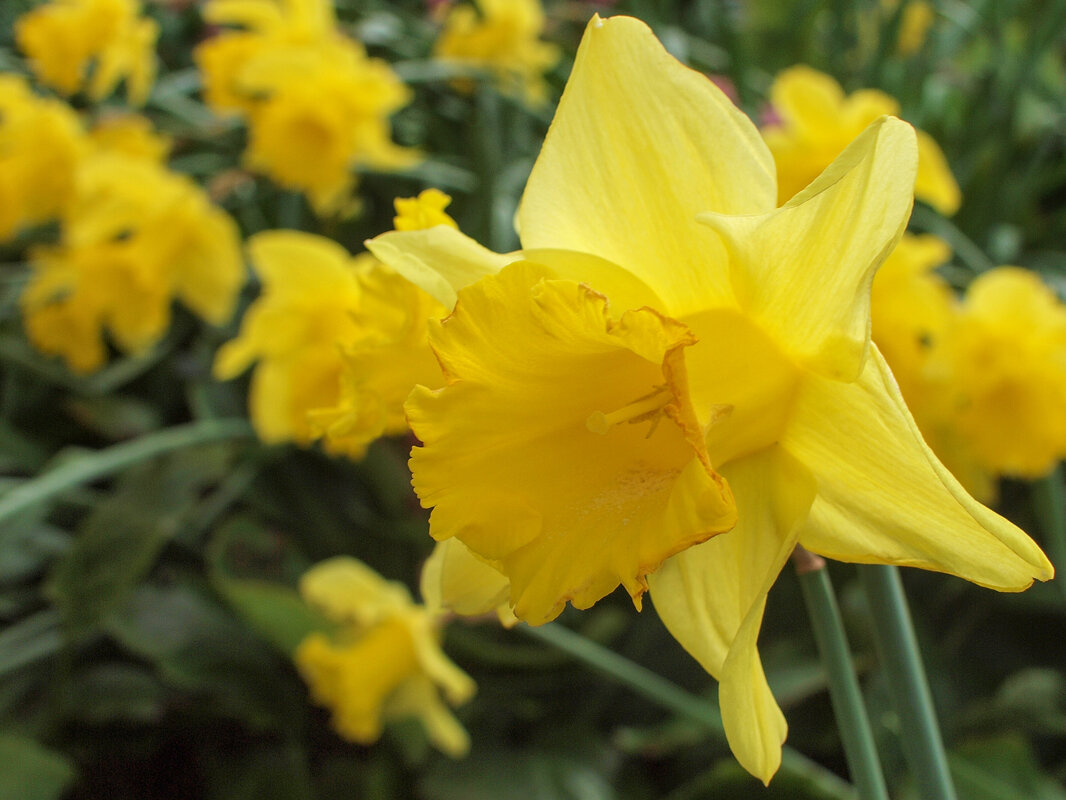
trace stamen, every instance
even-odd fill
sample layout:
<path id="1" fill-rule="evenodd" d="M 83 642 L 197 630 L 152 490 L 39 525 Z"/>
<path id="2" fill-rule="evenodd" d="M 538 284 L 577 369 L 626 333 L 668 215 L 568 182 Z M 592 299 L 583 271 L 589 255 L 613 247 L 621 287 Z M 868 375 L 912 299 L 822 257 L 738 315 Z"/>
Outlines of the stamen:
<path id="1" fill-rule="evenodd" d="M 657 421 L 663 407 L 667 405 L 674 398 L 666 386 L 656 387 L 652 393 L 648 394 L 617 410 L 608 414 L 601 411 L 594 412 L 586 419 L 586 426 L 590 432 L 604 435 L 614 426 L 624 423 L 634 424 L 651 419 Z"/>

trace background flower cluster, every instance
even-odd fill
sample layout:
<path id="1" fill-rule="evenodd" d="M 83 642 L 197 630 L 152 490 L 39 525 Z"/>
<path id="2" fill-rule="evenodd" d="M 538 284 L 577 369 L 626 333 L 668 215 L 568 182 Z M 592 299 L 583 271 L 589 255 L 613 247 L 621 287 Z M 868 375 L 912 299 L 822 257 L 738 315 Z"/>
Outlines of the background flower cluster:
<path id="1" fill-rule="evenodd" d="M 673 55 L 714 80 L 758 125 L 777 162 L 780 204 L 804 188 L 873 120 L 897 114 L 918 128 L 917 202 L 908 231 L 871 286 L 872 331 L 926 440 L 969 491 L 1031 532 L 1061 569 L 1066 563 L 1066 497 L 1058 464 L 1066 453 L 1066 110 L 1066 3 L 891 1 L 860 3 L 519 0 L 10 0 L 0 14 L 0 797 L 553 798 L 852 797 L 825 679 L 788 569 L 771 599 L 759 644 L 769 681 L 792 726 L 782 770 L 767 790 L 734 763 L 722 734 L 713 682 L 646 609 L 638 616 L 623 591 L 538 631 L 513 624 L 504 581 L 489 603 L 440 586 L 447 559 L 490 588 L 501 576 L 455 546 L 434 552 L 405 461 L 413 440 L 402 407 L 413 387 L 445 384 L 426 329 L 451 310 L 368 253 L 362 242 L 393 229 L 443 237 L 456 228 L 499 254 L 518 248 L 515 210 L 590 16 L 626 13 L 646 21 Z M 906 576 L 961 798 L 1062 798 L 1066 767 L 1066 596 L 1055 582 L 1019 596 L 994 595 L 937 575 Z M 889 777 L 902 775 L 901 746 L 850 567 L 833 565 Z M 611 667 L 619 656 L 690 691 L 691 709 L 667 708 Z M 900 778 L 898 797 L 918 795 Z"/>

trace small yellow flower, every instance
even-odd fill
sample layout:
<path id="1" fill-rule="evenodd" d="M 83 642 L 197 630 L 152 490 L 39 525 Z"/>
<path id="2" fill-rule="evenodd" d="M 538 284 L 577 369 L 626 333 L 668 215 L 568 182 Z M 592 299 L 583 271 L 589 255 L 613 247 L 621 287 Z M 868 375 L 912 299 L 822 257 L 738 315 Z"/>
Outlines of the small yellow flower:
<path id="1" fill-rule="evenodd" d="M 439 696 L 442 690 L 449 703 L 456 706 L 468 700 L 476 690 L 475 682 L 450 661 L 440 648 L 439 619 L 425 608 L 414 603 L 403 585 L 386 580 L 356 559 L 340 557 L 319 564 L 302 577 L 300 589 L 304 598 L 339 626 L 333 638 L 317 632 L 310 635 L 299 645 L 294 658 L 317 703 L 332 709 L 334 727 L 342 737 L 361 744 L 371 744 L 379 738 L 386 720 L 418 717 L 434 745 L 451 757 L 462 757 L 469 749 L 468 735 Z"/>
<path id="2" fill-rule="evenodd" d="M 539 39 L 544 27 L 544 14 L 539 0 L 476 0 L 477 10 L 468 5 L 455 6 L 449 13 L 435 47 L 435 54 L 439 59 L 491 70 L 503 91 L 522 98 L 532 104 L 542 104 L 547 100 L 548 88 L 542 75 L 557 63 L 560 57 L 558 48 Z"/>
<path id="3" fill-rule="evenodd" d="M 151 161 L 105 152 L 85 159 L 78 169 L 75 201 L 61 219 L 62 234 L 59 246 L 39 248 L 31 252 L 34 275 L 20 299 L 29 340 L 43 352 L 63 357 L 74 371 L 91 372 L 106 361 L 105 330 L 119 348 L 128 353 L 140 353 L 161 338 L 170 322 L 170 302 L 176 298 L 213 325 L 223 323 L 231 313 L 244 278 L 236 226 L 224 212 L 212 206 L 197 185 Z"/>
<path id="4" fill-rule="evenodd" d="M 944 357 L 951 376 L 949 419 L 979 465 L 998 474 L 1031 479 L 1046 475 L 1066 453 L 1066 308 L 1034 272 L 1016 267 L 999 267 L 979 275 L 968 287 L 955 323 L 944 343 Z"/>
<path id="5" fill-rule="evenodd" d="M 435 188 L 430 188 L 423 191 L 415 198 L 396 198 L 394 203 L 397 214 L 394 218 L 394 228 L 399 231 L 427 229 L 439 225 L 446 225 L 453 228 L 458 228 L 457 222 L 443 210 L 453 201 L 450 196 Z"/>
<path id="6" fill-rule="evenodd" d="M 910 215 L 918 157 L 912 128 L 895 118 L 878 118 L 805 190 L 778 209 L 774 160 L 754 127 L 707 78 L 678 64 L 637 19 L 594 17 L 585 34 L 551 129 L 529 179 L 518 214 L 522 251 L 495 255 L 449 227 L 383 234 L 367 244 L 374 254 L 455 311 L 430 327 L 430 340 L 448 379 L 442 390 L 416 389 L 406 406 L 413 431 L 425 444 L 412 452 L 413 481 L 438 541 L 455 537 L 509 580 L 515 615 L 537 625 L 558 615 L 567 602 L 585 608 L 621 584 L 638 604 L 647 587 L 671 634 L 719 681 L 723 723 L 740 764 L 766 782 L 776 772 L 787 727 L 764 676 L 756 644 L 768 592 L 796 545 L 844 561 L 904 564 L 953 573 L 986 586 L 1015 592 L 1054 574 L 1051 564 L 1025 533 L 973 500 L 925 446 L 880 354 L 870 344 L 869 291 L 876 269 L 896 244 Z"/>
<path id="7" fill-rule="evenodd" d="M 72 95 L 86 87 L 91 99 L 98 101 L 112 93 L 120 81 L 125 80 L 127 96 L 131 104 L 141 106 L 146 101 L 155 79 L 155 45 L 159 32 L 157 24 L 149 18 L 142 17 L 140 0 L 52 0 L 26 13 L 16 21 L 16 39 L 20 48 L 28 55 L 34 73 L 40 81 L 66 95 Z"/>
<path id="8" fill-rule="evenodd" d="M 204 77 L 206 102 L 219 113 L 236 113 L 248 119 L 250 140 L 244 159 L 250 169 L 262 172 L 286 188 L 305 193 L 318 214 L 340 216 L 353 212 L 354 168 L 402 169 L 416 162 L 418 155 L 391 142 L 389 116 L 410 101 L 410 92 L 384 61 L 368 58 L 361 45 L 343 36 L 336 27 L 332 4 L 326 0 L 303 0 L 281 3 L 270 0 L 212 0 L 205 5 L 204 18 L 217 24 L 240 25 L 246 30 L 223 32 L 198 47 L 195 56 Z"/>
<path id="9" fill-rule="evenodd" d="M 305 447 L 318 437 L 307 416 L 314 409 L 333 406 L 338 402 L 342 364 L 341 345 L 355 336 L 356 324 L 354 318 L 361 294 L 357 279 L 358 264 L 342 246 L 322 237 L 294 231 L 268 231 L 251 236 L 247 245 L 252 264 L 262 283 L 262 295 L 246 310 L 238 337 L 222 346 L 215 359 L 214 375 L 223 380 L 235 377 L 257 361 L 249 397 L 251 419 L 261 440 L 269 443 L 292 441 Z"/>
<path id="10" fill-rule="evenodd" d="M 771 100 L 781 123 L 763 128 L 763 136 L 776 161 L 778 180 L 778 203 L 784 203 L 813 181 L 868 125 L 883 115 L 899 114 L 898 102 L 883 92 L 867 89 L 847 95 L 832 77 L 800 64 L 778 74 L 771 89 Z M 916 196 L 947 216 L 956 212 L 961 202 L 960 191 L 940 148 L 928 134 L 917 130 L 918 152 L 918 168 L 915 186 Z"/>
<path id="11" fill-rule="evenodd" d="M 0 243 L 11 238 L 22 228 L 54 219 L 73 201 L 76 167 L 89 148 L 77 114 L 62 101 L 35 96 L 22 77 L 4 73 L 0 78 Z"/>

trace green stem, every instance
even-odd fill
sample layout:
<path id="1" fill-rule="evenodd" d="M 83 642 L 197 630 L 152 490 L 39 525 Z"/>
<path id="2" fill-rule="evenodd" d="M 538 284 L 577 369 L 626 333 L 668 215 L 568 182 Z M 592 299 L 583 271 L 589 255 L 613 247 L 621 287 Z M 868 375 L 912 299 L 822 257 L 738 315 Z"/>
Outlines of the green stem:
<path id="1" fill-rule="evenodd" d="M 860 687 L 853 666 L 846 634 L 829 575 L 822 559 L 797 547 L 796 561 L 799 580 L 821 658 L 827 674 L 830 697 L 851 775 L 863 800 L 890 800 Z"/>
<path id="2" fill-rule="evenodd" d="M 1031 487 L 1033 502 L 1044 530 L 1044 544 L 1057 571 L 1066 568 L 1066 492 L 1064 492 L 1061 464 L 1044 478 L 1033 483 Z M 1066 581 L 1058 579 L 1055 583 L 1060 592 L 1066 597 Z"/>
<path id="3" fill-rule="evenodd" d="M 229 439 L 254 437 L 254 431 L 244 419 L 211 419 L 169 428 L 74 458 L 51 470 L 28 480 L 4 494 L 0 500 L 0 523 L 35 505 L 52 499 L 70 489 L 120 471 L 132 465 L 164 453 L 206 443 Z"/>
<path id="4" fill-rule="evenodd" d="M 925 800 L 955 800 L 956 796 L 932 699 L 898 569 L 888 565 L 860 565 L 858 569 L 873 617 L 873 632 L 880 661 L 900 719 L 902 747 L 918 787 L 918 794 Z"/>
<path id="5" fill-rule="evenodd" d="M 719 741 L 726 742 L 720 711 L 715 704 L 692 694 L 654 672 L 620 655 L 557 623 L 535 627 L 523 624 L 517 629 L 528 636 L 557 648 L 605 676 L 666 709 L 701 725 Z M 853 788 L 832 772 L 795 750 L 786 746 L 782 753 L 782 770 L 807 779 L 824 790 L 828 797 L 854 798 Z"/>

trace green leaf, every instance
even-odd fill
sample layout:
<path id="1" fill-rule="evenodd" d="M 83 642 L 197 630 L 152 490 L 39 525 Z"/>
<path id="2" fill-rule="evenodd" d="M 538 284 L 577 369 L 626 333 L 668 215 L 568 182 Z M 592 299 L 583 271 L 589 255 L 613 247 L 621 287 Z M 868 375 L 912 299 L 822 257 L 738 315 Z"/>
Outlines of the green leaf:
<path id="1" fill-rule="evenodd" d="M 294 671 L 270 649 L 192 584 L 179 584 L 165 587 L 146 585 L 139 587 L 127 603 L 106 620 L 107 629 L 127 650 L 154 663 L 162 680 L 173 689 L 199 696 L 208 701 L 197 705 L 208 716 L 237 719 L 254 728 L 290 730 L 301 720 L 305 704 L 305 690 Z"/>
<path id="2" fill-rule="evenodd" d="M 71 548 L 52 570 L 45 591 L 60 610 L 73 633 L 89 629 L 120 604 L 143 579 L 155 563 L 162 549 L 180 528 L 185 517 L 195 505 L 200 493 L 226 461 L 225 456 L 216 450 L 213 467 L 211 455 L 202 451 L 195 454 L 181 453 L 140 466 L 121 477 L 115 492 L 100 503 L 84 521 Z"/>
<path id="3" fill-rule="evenodd" d="M 66 756 L 45 748 L 30 738 L 9 734 L 0 734 L 0 797 L 24 800 L 53 800 L 60 797 L 73 781 L 76 774 L 74 766 Z"/>
<path id="4" fill-rule="evenodd" d="M 305 569 L 304 561 L 293 553 L 279 551 L 277 538 L 248 518 L 237 518 L 220 529 L 209 550 L 210 575 L 213 586 L 256 633 L 290 658 L 299 644 L 309 634 L 316 631 L 328 632 L 334 627 L 327 619 L 306 604 L 295 589 L 283 583 L 253 578 L 232 577 L 228 560 L 243 552 L 246 565 L 250 554 L 265 553 L 269 557 L 259 565 L 276 571 L 280 575 L 297 575 Z"/>
<path id="5" fill-rule="evenodd" d="M 48 608 L 7 627 L 0 635 L 0 676 L 53 655 L 59 651 L 63 641 L 60 626 L 60 616 L 53 610 Z"/>
<path id="6" fill-rule="evenodd" d="M 1042 771 L 1027 742 L 1019 736 L 1008 736 L 968 743 L 958 748 L 948 756 L 960 800 L 1066 800 L 1066 791 L 1059 782 Z"/>

